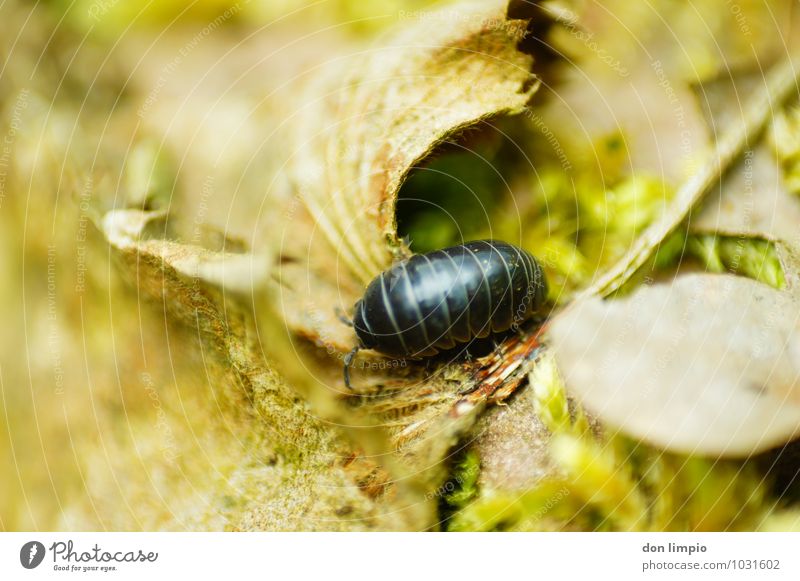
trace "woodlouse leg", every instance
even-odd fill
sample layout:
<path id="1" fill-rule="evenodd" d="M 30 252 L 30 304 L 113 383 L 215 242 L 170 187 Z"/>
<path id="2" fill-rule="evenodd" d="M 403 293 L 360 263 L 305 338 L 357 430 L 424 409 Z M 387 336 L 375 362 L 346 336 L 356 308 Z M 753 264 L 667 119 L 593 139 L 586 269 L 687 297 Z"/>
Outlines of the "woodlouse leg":
<path id="1" fill-rule="evenodd" d="M 337 318 L 344 324 L 348 326 L 353 327 L 354 326 L 353 322 L 338 305 L 334 307 L 334 312 Z"/>
<path id="2" fill-rule="evenodd" d="M 350 367 L 356 355 L 360 349 L 360 347 L 356 346 L 345 356 L 344 361 L 344 366 L 343 370 L 344 382 L 346 387 L 351 390 L 353 389 L 350 383 Z"/>

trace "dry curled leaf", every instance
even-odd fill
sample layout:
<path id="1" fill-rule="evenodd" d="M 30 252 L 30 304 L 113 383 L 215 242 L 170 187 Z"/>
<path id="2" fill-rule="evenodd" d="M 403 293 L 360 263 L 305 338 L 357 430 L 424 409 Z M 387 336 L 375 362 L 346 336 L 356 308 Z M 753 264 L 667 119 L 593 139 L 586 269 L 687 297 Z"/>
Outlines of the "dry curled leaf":
<path id="1" fill-rule="evenodd" d="M 413 167 L 435 152 L 438 146 L 495 117 L 522 112 L 539 86 L 533 71 L 533 57 L 518 47 L 530 24 L 526 19 L 506 17 L 507 2 L 495 1 L 457 4 L 441 12 L 426 12 L 403 27 L 398 35 L 380 41 L 376 48 L 334 59 L 324 74 L 310 84 L 292 112 L 286 168 L 289 187 L 283 201 L 283 226 L 267 226 L 268 245 L 280 248 L 280 288 L 275 308 L 291 331 L 325 349 L 318 367 L 320 382 L 341 390 L 342 355 L 356 344 L 354 332 L 336 317 L 335 306 L 347 313 L 372 277 L 409 252 L 396 232 L 395 207 L 399 188 Z M 354 382 L 362 396 L 358 411 L 384 422 L 403 459 L 421 473 L 431 469 L 442 477 L 446 453 L 473 424 L 484 407 L 486 397 L 475 397 L 466 409 L 452 410 L 460 398 L 458 390 L 471 379 L 460 363 L 442 366 L 434 377 L 426 377 L 405 363 L 384 367 L 368 352 L 361 354 L 355 368 L 367 367 L 369 374 L 354 372 Z"/>
<path id="2" fill-rule="evenodd" d="M 107 213 L 98 224 L 120 262 L 124 273 L 134 279 L 143 297 L 162 302 L 171 320 L 184 322 L 194 329 L 203 349 L 209 350 L 209 365 L 220 372 L 213 375 L 221 393 L 205 406 L 219 405 L 219 398 L 234 400 L 241 416 L 230 422 L 243 437 L 245 451 L 230 474 L 211 495 L 230 494 L 230 482 L 239 493 L 234 500 L 217 499 L 231 505 L 225 512 L 225 526 L 238 529 L 283 530 L 425 529 L 432 524 L 433 518 L 421 496 L 414 497 L 413 479 L 402 479 L 403 474 L 392 474 L 392 461 L 376 455 L 371 460 L 353 450 L 373 451 L 370 447 L 381 436 L 363 426 L 355 430 L 357 444 L 344 437 L 348 426 L 339 422 L 338 429 L 329 425 L 338 409 L 319 392 L 310 405 L 272 369 L 271 364 L 261 357 L 252 320 L 246 307 L 228 293 L 232 288 L 239 295 L 251 290 L 261 270 L 253 264 L 263 264 L 252 256 L 220 253 L 173 241 L 146 238 L 148 223 L 165 218 L 162 213 L 133 210 L 117 210 Z M 168 519 L 158 526 L 181 527 Z M 288 502 L 296 508 L 292 513 L 285 510 Z M 219 364 L 211 364 L 214 354 L 220 357 Z M 164 486 L 180 486 L 179 479 Z"/>
<path id="3" fill-rule="evenodd" d="M 301 334 L 345 351 L 355 343 L 352 333 L 333 316 L 333 306 L 350 309 L 368 281 L 407 252 L 396 233 L 395 208 L 399 187 L 414 165 L 431 154 L 438 145 L 489 118 L 521 112 L 539 85 L 531 70 L 534 59 L 516 48 L 528 26 L 527 21 L 506 18 L 506 2 L 494 0 L 487 2 L 458 4 L 442 12 L 425 13 L 396 36 L 369 50 L 337 59 L 306 91 L 306 99 L 296 107 L 289 140 L 291 156 L 286 167 L 295 198 L 290 200 L 284 227 L 271 229 L 284 257 L 280 281 L 289 292 L 283 292 L 281 310 L 289 326 Z"/>
<path id="4" fill-rule="evenodd" d="M 567 385 L 589 410 L 613 427 L 669 450 L 710 455 L 746 456 L 784 443 L 800 434 L 800 309 L 794 296 L 746 278 L 724 275 L 697 275 L 680 276 L 673 284 L 643 287 L 627 298 L 607 302 L 595 297 L 576 302 L 552 322 L 549 336 Z"/>
<path id="5" fill-rule="evenodd" d="M 420 379 L 421 369 L 390 370 L 393 381 L 382 381 L 390 374 L 369 374 L 384 383 L 373 397 L 364 397 L 359 405 L 344 406 L 335 388 L 341 377 L 341 351 L 354 345 L 353 333 L 334 316 L 334 305 L 349 307 L 362 291 L 364 282 L 406 251 L 395 233 L 394 206 L 398 188 L 412 167 L 441 143 L 492 117 L 520 112 L 536 89 L 531 57 L 516 48 L 529 22 L 505 17 L 505 2 L 460 5 L 441 14 L 429 13 L 404 25 L 403 33 L 365 53 L 335 58 L 317 70 L 303 94 L 272 105 L 283 117 L 269 128 L 267 149 L 274 155 L 276 142 L 285 147 L 267 166 L 274 173 L 265 202 L 261 255 L 210 251 L 197 244 L 197 227 L 185 233 L 192 243 L 151 237 L 153 220 L 175 220 L 162 213 L 121 209 L 105 214 L 99 226 L 145 295 L 159 298 L 173 318 L 192 325 L 222 356 L 236 385 L 243 384 L 257 414 L 266 416 L 269 426 L 253 423 L 253 437 L 279 447 L 282 441 L 311 463 L 278 452 L 278 464 L 287 467 L 287 490 L 340 489 L 349 498 L 346 518 L 340 518 L 335 500 L 308 495 L 296 499 L 306 507 L 293 518 L 314 519 L 320 528 L 386 528 L 388 515 L 394 513 L 393 528 L 431 528 L 435 500 L 427 495 L 447 474 L 442 460 L 484 409 L 480 400 L 458 417 L 449 414 L 465 376 L 457 363 L 436 377 Z M 283 496 L 268 481 L 262 498 L 237 499 L 236 528 L 269 528 Z M 210 172 L 179 207 L 186 214 L 198 197 L 194 227 L 205 217 L 220 186 Z M 248 466 L 234 475 L 248 489 L 263 475 L 256 455 L 243 460 Z M 144 112 L 150 115 L 174 109 L 173 99 L 162 95 Z M 327 348 L 313 350 L 307 341 L 289 342 L 287 331 Z M 276 426 L 297 428 L 276 436 Z M 283 377 L 270 371 L 273 361 Z"/>

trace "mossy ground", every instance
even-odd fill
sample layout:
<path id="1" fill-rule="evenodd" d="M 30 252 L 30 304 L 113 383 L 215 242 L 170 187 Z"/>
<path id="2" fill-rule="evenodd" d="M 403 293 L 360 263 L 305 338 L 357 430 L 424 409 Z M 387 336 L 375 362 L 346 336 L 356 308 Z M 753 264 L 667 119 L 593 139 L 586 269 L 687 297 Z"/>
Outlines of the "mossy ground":
<path id="1" fill-rule="evenodd" d="M 4 4 L 3 37 L 14 38 L 23 30 L 1 88 L 4 135 L 13 137 L 12 156 L 3 159 L 0 199 L 0 276 L 11 283 L 0 284 L 0 375 L 4 414 L 0 415 L 0 465 L 7 478 L 0 479 L 0 529 L 318 529 L 333 530 L 409 528 L 380 503 L 393 501 L 387 475 L 351 452 L 341 432 L 330 428 L 270 366 L 250 366 L 249 341 L 258 331 L 240 324 L 247 314 L 211 301 L 197 288 L 163 274 L 164 263 L 129 253 L 121 269 L 135 284 L 123 284 L 119 261 L 91 223 L 93 216 L 118 206 L 195 211 L 182 219 L 194 226 L 199 174 L 179 176 L 179 158 L 164 153 L 161 135 L 137 133 L 128 75 L 115 60 L 104 66 L 107 49 L 132 21 L 133 4 L 86 2 L 48 2 L 33 11 L 34 28 L 25 28 L 27 9 L 19 3 Z M 798 530 L 796 463 L 793 448 L 741 461 L 689 457 L 665 452 L 602 428 L 569 399 L 551 357 L 544 356 L 532 369 L 526 389 L 538 421 L 545 427 L 549 468 L 523 490 L 480 479 L 487 460 L 469 445 L 450 464 L 439 495 L 440 520 L 448 530 Z M 541 259 L 550 281 L 551 303 L 561 305 L 616 259 L 673 198 L 675 185 L 649 172 L 630 167 L 630 137 L 617 130 L 571 144 L 567 134 L 544 134 L 533 109 L 507 123 L 477 130 L 442 149 L 406 182 L 399 207 L 400 226 L 414 250 L 425 251 L 475 238 L 492 237 L 519 243 Z M 656 275 L 688 268 L 738 273 L 782 289 L 786 279 L 770 240 L 680 231 L 663 243 L 650 269 Z M 299 7 L 293 0 L 245 5 L 224 0 L 204 0 L 185 11 L 181 2 L 154 3 L 136 18 L 131 30 L 145 36 L 181 15 L 176 27 L 186 26 L 190 37 L 210 22 L 233 39 L 247 22 L 266 23 Z M 339 1 L 326 3 L 312 14 L 320 22 L 343 22 L 347 38 L 371 38 L 384 27 L 382 15 L 408 11 L 401 19 L 409 25 L 425 15 L 412 11 L 429 3 Z M 791 190 L 798 188 L 797 110 L 789 110 L 774 126 L 773 144 Z M 422 390 L 406 407 L 429 405 L 441 393 Z M 149 267 L 161 274 L 137 287 L 140 269 Z M 214 188 L 237 193 L 239 174 Z M 374 409 L 395 413 L 396 402 L 378 401 Z M 261 140 L 241 138 L 245 148 L 257 149 Z M 163 302 L 168 289 L 186 302 Z M 43 46 L 48 46 L 44 66 L 37 68 Z M 251 217 L 259 199 L 241 213 Z M 188 181 L 190 195 L 177 199 Z"/>

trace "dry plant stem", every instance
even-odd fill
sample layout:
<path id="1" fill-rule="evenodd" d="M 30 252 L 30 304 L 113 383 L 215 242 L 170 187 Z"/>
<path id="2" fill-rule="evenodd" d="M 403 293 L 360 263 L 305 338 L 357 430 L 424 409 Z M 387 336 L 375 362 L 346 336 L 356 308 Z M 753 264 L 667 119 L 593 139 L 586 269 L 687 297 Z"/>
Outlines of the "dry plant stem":
<path id="1" fill-rule="evenodd" d="M 745 109 L 741 122 L 725 133 L 717 143 L 712 156 L 681 186 L 666 212 L 660 219 L 649 226 L 626 255 L 592 285 L 575 297 L 578 299 L 593 295 L 608 296 L 619 289 L 642 267 L 664 239 L 681 225 L 690 213 L 750 144 L 754 145 L 759 133 L 763 131 L 775 110 L 793 94 L 798 92 L 797 58 L 789 58 L 774 67 L 766 76 L 764 89 L 755 96 Z"/>
<path id="2" fill-rule="evenodd" d="M 540 338 L 547 326 L 543 326 L 532 334 L 523 336 L 514 336 L 505 341 L 499 348 L 489 355 L 478 360 L 479 367 L 474 376 L 475 387 L 465 394 L 453 407 L 452 415 L 459 416 L 480 403 L 499 403 L 511 396 L 520 385 L 530 371 L 527 364 L 533 360 L 539 352 L 541 347 Z"/>

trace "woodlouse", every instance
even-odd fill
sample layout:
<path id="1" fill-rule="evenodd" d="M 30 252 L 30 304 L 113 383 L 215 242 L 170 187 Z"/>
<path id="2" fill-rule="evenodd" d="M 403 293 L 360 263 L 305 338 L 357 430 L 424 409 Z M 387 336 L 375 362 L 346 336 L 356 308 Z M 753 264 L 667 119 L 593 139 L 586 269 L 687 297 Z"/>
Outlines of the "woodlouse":
<path id="1" fill-rule="evenodd" d="M 412 257 L 396 264 L 370 282 L 363 297 L 355 303 L 353 323 L 359 343 L 344 359 L 344 377 L 346 386 L 350 387 L 349 368 L 358 350 L 364 348 L 376 350 L 388 356 L 418 358 L 427 357 L 469 341 L 507 330 L 525 321 L 541 307 L 547 294 L 547 286 L 541 266 L 529 253 L 511 244 L 490 240 L 479 240 Z"/>

